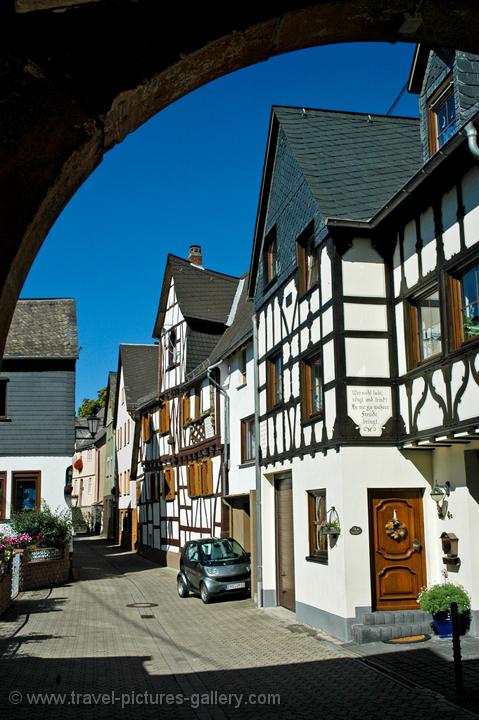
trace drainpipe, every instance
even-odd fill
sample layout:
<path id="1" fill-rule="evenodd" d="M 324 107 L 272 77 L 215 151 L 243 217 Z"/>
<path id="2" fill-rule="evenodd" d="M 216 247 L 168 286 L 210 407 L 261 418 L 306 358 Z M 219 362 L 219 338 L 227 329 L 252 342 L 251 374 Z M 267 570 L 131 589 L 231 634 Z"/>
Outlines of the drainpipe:
<path id="1" fill-rule="evenodd" d="M 254 430 L 256 442 L 255 463 L 256 489 L 256 570 L 257 592 L 257 607 L 263 607 L 262 553 L 262 520 L 261 511 L 262 507 L 261 500 L 261 479 L 260 456 L 259 429 L 259 395 L 258 390 L 259 384 L 257 359 L 258 355 L 257 321 L 255 316 L 253 319 L 253 352 L 254 386 L 255 410 Z"/>
<path id="2" fill-rule="evenodd" d="M 476 159 L 479 159 L 479 148 L 477 140 L 477 129 L 472 121 L 465 126 L 466 137 L 467 136 L 469 150 Z"/>
<path id="3" fill-rule="evenodd" d="M 229 454 L 230 432 L 229 403 L 229 396 L 222 386 L 213 378 L 211 373 L 214 369 L 219 368 L 223 361 L 221 360 L 207 368 L 207 376 L 209 380 L 217 389 L 224 398 L 224 430 L 225 434 L 224 449 L 224 461 L 222 469 L 223 493 L 223 497 L 227 494 L 227 473 L 229 473 Z"/>

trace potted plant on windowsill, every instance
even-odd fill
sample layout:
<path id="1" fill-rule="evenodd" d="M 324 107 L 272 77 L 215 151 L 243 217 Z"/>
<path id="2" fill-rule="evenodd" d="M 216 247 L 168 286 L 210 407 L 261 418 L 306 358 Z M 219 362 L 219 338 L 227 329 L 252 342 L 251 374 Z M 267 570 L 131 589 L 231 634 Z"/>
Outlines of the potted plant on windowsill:
<path id="1" fill-rule="evenodd" d="M 422 610 L 429 612 L 433 615 L 433 621 L 434 629 L 441 638 L 452 637 L 452 625 L 450 609 L 452 602 L 456 602 L 458 609 L 460 634 L 464 634 L 468 627 L 470 615 L 470 598 L 468 594 L 462 586 L 451 583 L 434 584 L 428 588 L 423 588 L 418 596 L 418 603 Z"/>

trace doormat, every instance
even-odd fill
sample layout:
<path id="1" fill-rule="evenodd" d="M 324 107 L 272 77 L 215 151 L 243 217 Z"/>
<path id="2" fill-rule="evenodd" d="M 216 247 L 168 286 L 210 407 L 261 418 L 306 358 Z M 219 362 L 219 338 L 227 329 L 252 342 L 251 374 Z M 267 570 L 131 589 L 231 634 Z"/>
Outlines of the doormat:
<path id="1" fill-rule="evenodd" d="M 389 644 L 403 644 L 416 643 L 423 642 L 429 640 L 431 636 L 427 634 L 420 634 L 418 635 L 408 636 L 397 638 L 390 639 L 386 640 L 383 640 L 384 643 Z"/>

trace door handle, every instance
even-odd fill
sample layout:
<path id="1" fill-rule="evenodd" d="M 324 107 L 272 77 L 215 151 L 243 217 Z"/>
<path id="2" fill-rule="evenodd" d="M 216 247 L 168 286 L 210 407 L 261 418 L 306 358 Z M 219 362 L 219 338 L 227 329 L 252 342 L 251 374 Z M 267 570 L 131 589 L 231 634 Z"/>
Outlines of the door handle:
<path id="1" fill-rule="evenodd" d="M 421 542 L 417 539 L 414 539 L 411 544 L 414 551 L 419 552 L 422 550 L 422 546 Z"/>

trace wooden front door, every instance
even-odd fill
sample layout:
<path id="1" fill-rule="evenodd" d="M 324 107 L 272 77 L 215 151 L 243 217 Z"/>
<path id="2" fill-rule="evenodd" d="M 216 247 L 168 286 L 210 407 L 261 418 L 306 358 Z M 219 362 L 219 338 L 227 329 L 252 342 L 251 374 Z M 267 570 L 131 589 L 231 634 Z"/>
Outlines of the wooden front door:
<path id="1" fill-rule="evenodd" d="M 426 585 L 423 514 L 421 490 L 389 490 L 369 490 L 370 524 L 373 609 L 384 610 L 418 609 L 416 599 L 421 587 Z"/>
<path id="2" fill-rule="evenodd" d="M 275 483 L 276 536 L 277 562 L 277 601 L 279 605 L 291 610 L 295 610 L 295 592 L 294 559 L 293 515 L 292 498 L 292 480 L 290 476 L 285 478 L 277 479 Z"/>

